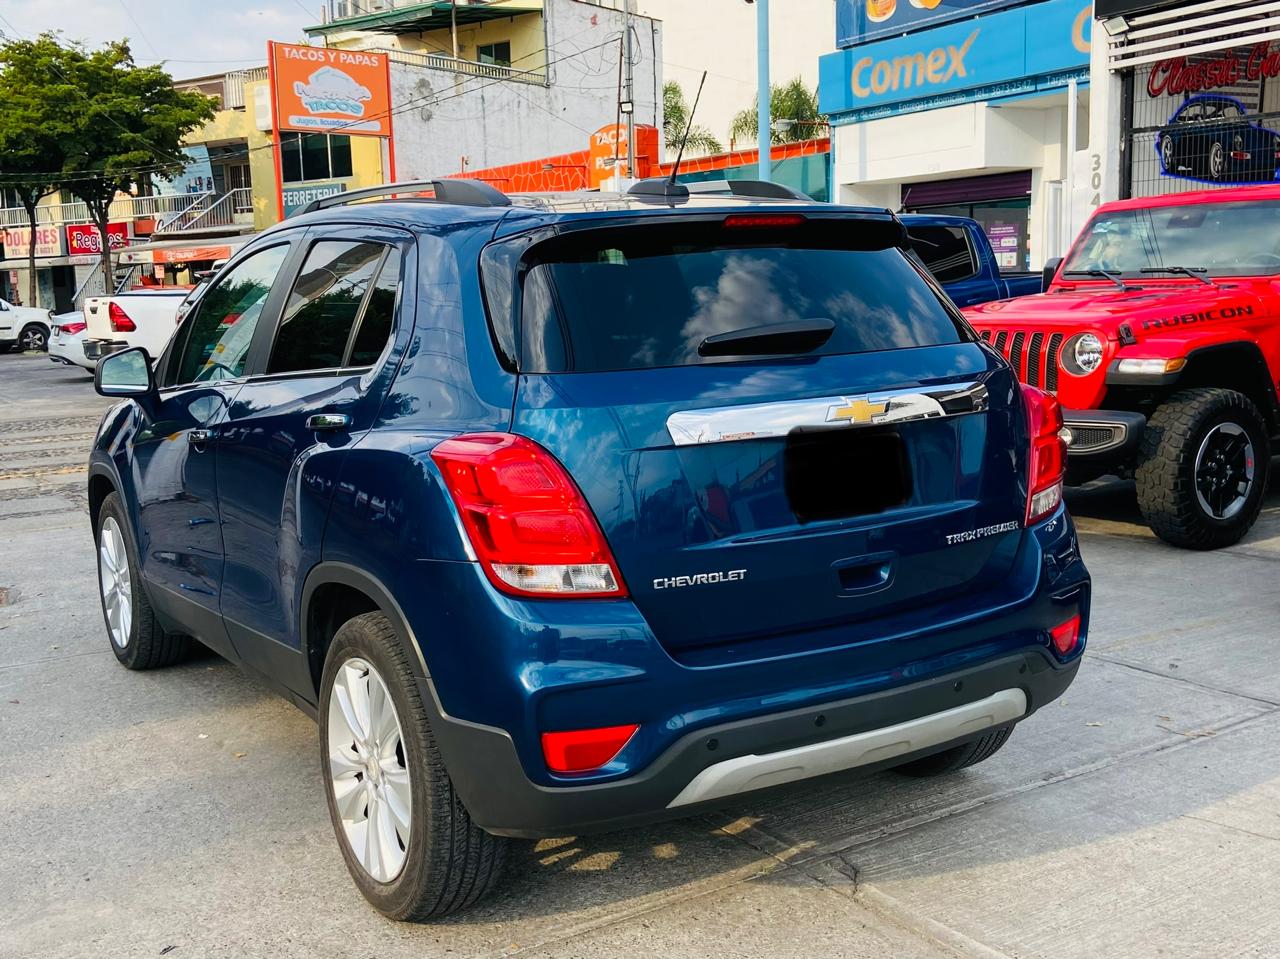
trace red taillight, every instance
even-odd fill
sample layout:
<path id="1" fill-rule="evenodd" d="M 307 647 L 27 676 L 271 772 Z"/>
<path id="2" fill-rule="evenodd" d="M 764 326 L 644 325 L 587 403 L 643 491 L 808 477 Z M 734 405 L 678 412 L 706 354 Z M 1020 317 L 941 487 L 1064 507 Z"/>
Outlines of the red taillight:
<path id="1" fill-rule="evenodd" d="M 108 311 L 112 332 L 131 332 L 136 331 L 136 325 L 123 308 L 112 300 L 108 305 Z"/>
<path id="2" fill-rule="evenodd" d="M 1078 644 L 1081 621 L 1081 615 L 1077 614 L 1069 620 L 1050 630 L 1050 636 L 1053 647 L 1058 654 L 1064 656 L 1073 651 Z"/>
<path id="3" fill-rule="evenodd" d="M 74 335 L 78 334 L 86 329 L 86 324 L 82 322 L 72 323 L 62 324 L 60 327 L 61 332 L 68 335 Z"/>
<path id="4" fill-rule="evenodd" d="M 722 225 L 726 228 L 757 228 L 790 227 L 798 226 L 806 222 L 806 217 L 801 214 L 732 214 L 725 217 Z"/>
<path id="5" fill-rule="evenodd" d="M 1066 443 L 1062 436 L 1063 420 L 1060 404 L 1055 397 L 1031 386 L 1022 385 L 1022 389 L 1028 413 L 1028 421 L 1031 440 L 1029 461 L 1030 467 L 1026 523 L 1028 527 L 1053 512 L 1061 504 L 1067 451 Z"/>
<path id="6" fill-rule="evenodd" d="M 461 435 L 438 444 L 431 454 L 459 511 L 472 546 L 493 585 L 507 594 L 533 596 L 626 596 L 626 591 L 619 570 L 593 512 L 567 472 L 549 452 L 525 437 L 503 433 Z"/>
<path id="7" fill-rule="evenodd" d="M 582 772 L 600 768 L 614 759 L 638 729 L 638 725 L 632 724 L 592 729 L 542 733 L 542 745 L 545 761 L 550 771 L 563 773 Z"/>

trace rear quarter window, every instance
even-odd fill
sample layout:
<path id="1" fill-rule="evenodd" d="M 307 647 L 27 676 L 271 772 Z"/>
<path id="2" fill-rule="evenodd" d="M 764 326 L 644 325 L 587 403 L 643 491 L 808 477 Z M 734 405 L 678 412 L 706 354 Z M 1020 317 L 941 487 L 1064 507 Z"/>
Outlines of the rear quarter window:
<path id="1" fill-rule="evenodd" d="M 488 296 L 490 309 L 510 310 L 519 369 L 531 373 L 592 372 L 671 367 L 740 361 L 743 356 L 700 356 L 699 347 L 708 336 L 792 321 L 826 319 L 835 325 L 829 340 L 804 355 L 859 353 L 962 342 L 971 336 L 898 247 L 867 249 L 858 220 L 829 219 L 785 227 L 727 229 L 721 222 L 580 230 L 536 244 L 522 258 L 513 296 Z M 507 318 L 497 316 L 495 333 Z"/>

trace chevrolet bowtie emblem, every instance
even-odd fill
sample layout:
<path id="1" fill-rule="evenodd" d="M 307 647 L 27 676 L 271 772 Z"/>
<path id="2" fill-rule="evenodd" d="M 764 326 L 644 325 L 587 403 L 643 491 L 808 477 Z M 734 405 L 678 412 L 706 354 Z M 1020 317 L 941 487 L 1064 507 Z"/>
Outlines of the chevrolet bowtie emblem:
<path id="1" fill-rule="evenodd" d="M 830 407 L 827 416 L 827 421 L 831 422 L 844 420 L 854 424 L 870 424 L 874 418 L 885 413 L 888 408 L 888 401 L 871 401 L 861 396 L 853 400 L 845 399 L 847 405 Z"/>

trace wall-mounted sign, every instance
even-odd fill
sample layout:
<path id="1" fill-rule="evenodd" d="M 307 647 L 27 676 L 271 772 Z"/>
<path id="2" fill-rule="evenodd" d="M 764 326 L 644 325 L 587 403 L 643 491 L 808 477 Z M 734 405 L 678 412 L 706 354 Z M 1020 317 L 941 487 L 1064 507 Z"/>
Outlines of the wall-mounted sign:
<path id="1" fill-rule="evenodd" d="M 157 193 L 161 195 L 176 195 L 194 193 L 214 192 L 215 188 L 213 173 L 208 147 L 204 145 L 185 146 L 182 151 L 189 161 L 182 171 L 169 178 L 157 175 L 153 180 Z"/>
<path id="2" fill-rule="evenodd" d="M 71 224 L 66 226 L 67 252 L 69 256 L 87 256 L 101 253 L 101 237 L 97 226 L 90 224 Z M 127 247 L 129 235 L 127 223 L 109 223 L 108 228 L 108 241 L 112 251 Z"/>
<path id="3" fill-rule="evenodd" d="M 332 196 L 342 193 L 347 189 L 346 183 L 334 181 L 321 181 L 309 183 L 305 185 L 285 186 L 282 192 L 284 212 L 286 218 L 314 200 Z"/>
<path id="4" fill-rule="evenodd" d="M 1280 132 L 1252 120 L 1245 104 L 1235 98 L 1219 94 L 1203 94 L 1187 100 L 1177 109 L 1157 135 L 1155 145 L 1162 175 L 1211 183 L 1258 183 L 1275 181 L 1280 158 Z"/>
<path id="5" fill-rule="evenodd" d="M 277 129 L 302 132 L 337 132 L 354 135 L 391 136 L 389 67 L 387 55 L 373 52 L 277 43 L 269 43 L 269 60 Z"/>
<path id="6" fill-rule="evenodd" d="M 1049 78 L 1085 68 L 1089 64 L 1092 18 L 1091 3 L 1080 0 L 1049 0 L 1045 2 L 946 25 L 915 34 L 835 52 L 820 58 L 819 106 L 823 113 L 838 114 L 887 104 L 932 98 L 961 91 L 974 91 L 970 96 L 957 98 L 956 102 L 1024 92 L 1018 82 L 1028 78 Z"/>
<path id="7" fill-rule="evenodd" d="M 1261 42 L 1243 50 L 1230 50 L 1212 58 L 1191 60 L 1184 56 L 1175 56 L 1154 64 L 1147 78 L 1146 88 L 1149 96 L 1191 94 L 1274 78 L 1280 75 L 1280 49 L 1273 48 L 1269 42 Z"/>
<path id="8" fill-rule="evenodd" d="M 63 242 L 64 234 L 57 226 L 43 225 L 36 228 L 34 245 L 36 258 L 58 257 L 64 254 Z M 9 227 L 4 229 L 4 247 L 6 259 L 29 257 L 32 244 L 32 232 L 30 227 Z"/>
<path id="9" fill-rule="evenodd" d="M 836 0 L 836 47 L 845 48 L 889 36 L 896 36 L 937 26 L 944 23 L 1016 5 L 1021 0 Z"/>

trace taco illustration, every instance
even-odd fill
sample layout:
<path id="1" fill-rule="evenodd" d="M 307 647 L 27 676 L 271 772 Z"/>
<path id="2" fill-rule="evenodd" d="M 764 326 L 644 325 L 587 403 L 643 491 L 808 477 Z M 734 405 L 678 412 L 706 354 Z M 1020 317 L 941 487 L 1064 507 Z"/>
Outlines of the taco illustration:
<path id="1" fill-rule="evenodd" d="M 897 0 L 867 0 L 866 7 L 868 20 L 875 23 L 883 22 L 891 18 L 896 10 Z"/>

